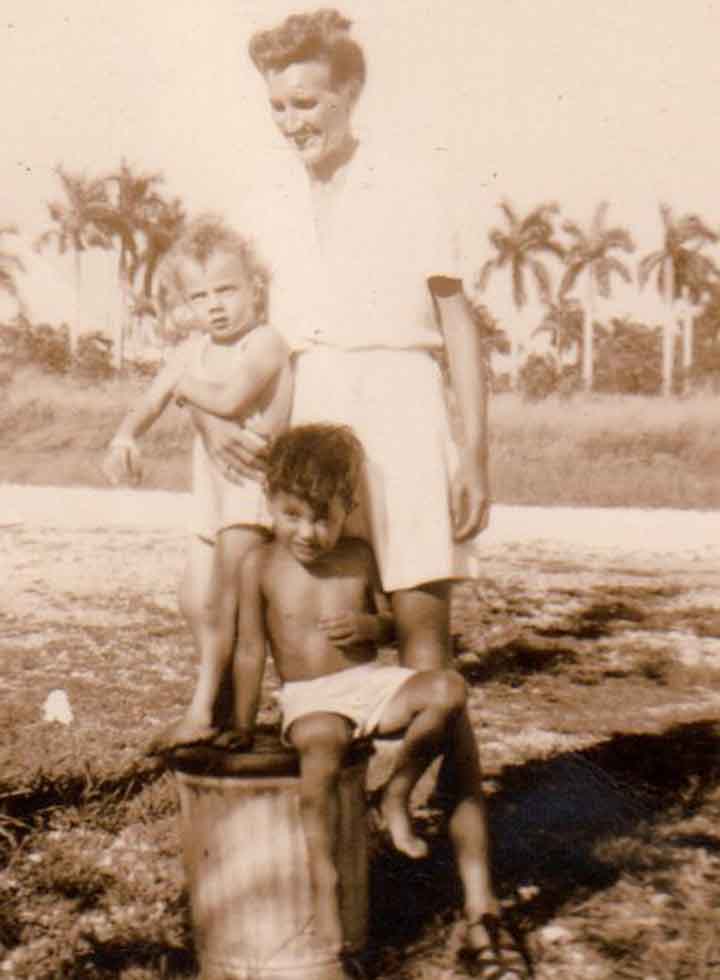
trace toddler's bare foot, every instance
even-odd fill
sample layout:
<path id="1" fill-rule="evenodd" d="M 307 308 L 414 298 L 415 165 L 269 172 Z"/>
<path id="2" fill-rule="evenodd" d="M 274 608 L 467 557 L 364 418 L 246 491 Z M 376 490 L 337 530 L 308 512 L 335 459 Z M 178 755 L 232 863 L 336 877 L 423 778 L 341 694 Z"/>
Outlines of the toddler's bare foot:
<path id="1" fill-rule="evenodd" d="M 224 731 L 215 738 L 213 742 L 213 746 L 233 752 L 239 752 L 248 751 L 252 748 L 254 741 L 254 736 L 252 732 L 244 729 L 235 729 L 231 728 Z"/>
<path id="2" fill-rule="evenodd" d="M 159 755 L 170 752 L 176 749 L 210 744 L 218 734 L 218 729 L 184 716 L 180 721 L 176 722 L 165 728 L 154 736 L 150 741 L 146 750 L 147 755 Z"/>
<path id="3" fill-rule="evenodd" d="M 428 853 L 428 844 L 413 832 L 412 825 L 405 800 L 394 798 L 392 794 L 386 792 L 379 807 L 382 821 L 388 832 L 396 849 L 414 859 L 420 859 L 426 857 Z"/>

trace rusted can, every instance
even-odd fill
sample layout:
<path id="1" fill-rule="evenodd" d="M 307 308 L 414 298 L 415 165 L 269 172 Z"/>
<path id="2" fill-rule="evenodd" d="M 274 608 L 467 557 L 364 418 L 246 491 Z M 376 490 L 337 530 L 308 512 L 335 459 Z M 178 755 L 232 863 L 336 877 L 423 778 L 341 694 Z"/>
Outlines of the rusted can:
<path id="1" fill-rule="evenodd" d="M 336 953 L 318 943 L 313 932 L 312 896 L 306 846 L 299 813 L 299 778 L 296 754 L 265 736 L 251 753 L 231 753 L 213 749 L 191 749 L 177 754 L 173 763 L 180 802 L 180 826 L 185 867 L 189 888 L 192 920 L 202 980 L 340 980 L 345 976 Z M 368 908 L 368 841 L 365 814 L 366 751 L 349 756 L 340 778 L 340 832 L 338 852 L 342 920 L 347 943 L 358 950 L 366 943 Z"/>

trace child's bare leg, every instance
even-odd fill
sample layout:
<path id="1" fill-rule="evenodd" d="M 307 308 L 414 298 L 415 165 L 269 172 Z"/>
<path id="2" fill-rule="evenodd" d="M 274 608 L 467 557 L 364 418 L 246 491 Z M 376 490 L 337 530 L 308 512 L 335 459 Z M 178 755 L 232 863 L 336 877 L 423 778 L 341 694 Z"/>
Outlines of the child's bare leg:
<path id="1" fill-rule="evenodd" d="M 151 744 L 151 751 L 160 752 L 184 746 L 212 741 L 218 733 L 215 723 L 216 706 L 223 683 L 228 676 L 234 641 L 238 601 L 236 584 L 239 566 L 248 551 L 265 538 L 261 530 L 249 527 L 233 527 L 222 531 L 214 545 L 198 536 L 191 539 L 188 560 L 180 589 L 180 607 L 190 627 L 199 657 L 198 675 L 191 701 L 182 718 L 155 737 Z"/>
<path id="2" fill-rule="evenodd" d="M 421 671 L 405 683 L 385 709 L 378 728 L 378 734 L 382 735 L 405 729 L 405 733 L 392 774 L 384 791 L 381 810 L 395 846 L 412 858 L 421 858 L 427 854 L 427 843 L 413 833 L 409 811 L 409 801 L 412 790 L 432 758 L 444 749 L 457 718 L 467 702 L 464 680 L 455 672 L 450 670 Z"/>
<path id="3" fill-rule="evenodd" d="M 496 914 L 500 908 L 491 880 L 487 816 L 478 751 L 467 711 L 463 710 L 458 716 L 444 756 L 440 777 L 443 787 L 452 791 L 454 805 L 449 830 L 463 886 L 466 919 L 471 922 L 488 913 Z M 449 635 L 449 585 L 441 582 L 409 590 L 398 591 L 392 594 L 393 609 L 400 646 L 400 658 L 405 665 L 422 670 L 446 668 L 451 662 Z"/>
<path id="4" fill-rule="evenodd" d="M 339 949 L 342 945 L 343 937 L 339 899 L 339 877 L 337 863 L 339 812 L 338 784 L 342 760 L 350 740 L 349 723 L 339 715 L 314 713 L 294 721 L 290 731 L 290 737 L 300 756 L 300 811 L 308 852 L 309 868 L 313 891 L 316 934 L 321 941 Z"/>
<path id="5" fill-rule="evenodd" d="M 223 529 L 217 540 L 216 591 L 218 607 L 216 625 L 204 638 L 204 647 L 208 660 L 215 665 L 212 675 L 213 697 L 213 721 L 222 728 L 229 727 L 233 711 L 233 684 L 232 657 L 235 645 L 239 604 L 242 600 L 239 590 L 240 570 L 243 561 L 249 552 L 267 539 L 268 533 L 259 526 L 237 525 Z"/>
<path id="6" fill-rule="evenodd" d="M 210 541 L 193 535 L 189 541 L 188 555 L 179 590 L 179 601 L 180 609 L 192 633 L 196 649 L 201 650 L 203 632 L 212 608 L 212 598 L 215 591 L 216 569 L 216 549 Z M 209 679 L 201 659 L 198 677 L 191 702 L 183 717 L 155 735 L 150 743 L 149 752 L 161 752 L 182 746 L 210 741 L 217 733 L 212 724 L 212 705 L 209 694 Z"/>

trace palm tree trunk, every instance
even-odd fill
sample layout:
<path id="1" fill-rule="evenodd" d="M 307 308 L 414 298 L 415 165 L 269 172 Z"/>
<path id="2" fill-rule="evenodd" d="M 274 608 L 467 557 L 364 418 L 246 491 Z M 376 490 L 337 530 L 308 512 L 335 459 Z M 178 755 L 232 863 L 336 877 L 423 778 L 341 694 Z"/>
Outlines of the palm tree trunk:
<path id="1" fill-rule="evenodd" d="M 517 382 L 519 371 L 519 366 L 520 346 L 516 337 L 511 332 L 509 340 L 510 342 L 509 365 L 509 379 L 510 389 L 514 391 L 517 387 Z"/>
<path id="2" fill-rule="evenodd" d="M 690 374 L 692 369 L 693 357 L 694 316 L 688 311 L 685 316 L 683 322 L 683 393 L 688 393 L 690 382 Z"/>
<path id="3" fill-rule="evenodd" d="M 121 250 L 118 269 L 118 285 L 120 301 L 120 309 L 116 320 L 113 350 L 114 367 L 119 374 L 123 371 L 125 358 L 125 340 L 127 333 L 129 314 L 129 286 L 127 273 L 125 252 Z"/>
<path id="4" fill-rule="evenodd" d="M 662 395 L 667 398 L 672 392 L 673 355 L 675 330 L 674 301 L 674 270 L 669 263 L 667 292 L 666 290 L 667 312 L 662 333 Z"/>
<path id="5" fill-rule="evenodd" d="M 583 321 L 583 346 L 582 375 L 583 387 L 588 392 L 592 392 L 594 369 L 594 353 L 593 349 L 594 333 L 594 291 L 591 270 L 587 269 L 587 302 L 586 315 Z"/>
<path id="6" fill-rule="evenodd" d="M 81 253 L 79 249 L 75 249 L 73 257 L 75 285 L 75 313 L 73 322 L 69 326 L 69 343 L 71 363 L 74 362 L 77 352 L 79 338 L 81 331 L 81 323 L 83 315 L 83 282 Z"/>

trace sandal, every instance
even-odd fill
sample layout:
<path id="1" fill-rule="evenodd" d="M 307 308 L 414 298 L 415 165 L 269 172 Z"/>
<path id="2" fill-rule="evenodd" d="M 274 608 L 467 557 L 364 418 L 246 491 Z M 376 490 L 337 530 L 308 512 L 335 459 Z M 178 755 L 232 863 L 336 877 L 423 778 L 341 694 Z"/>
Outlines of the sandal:
<path id="1" fill-rule="evenodd" d="M 509 917 L 492 914 L 486 914 L 465 923 L 464 938 L 457 955 L 459 961 L 469 975 L 484 980 L 529 980 L 533 975 L 532 966 L 523 936 Z M 470 943 L 470 933 L 476 928 L 482 929 L 487 940 L 481 945 L 477 946 Z"/>

